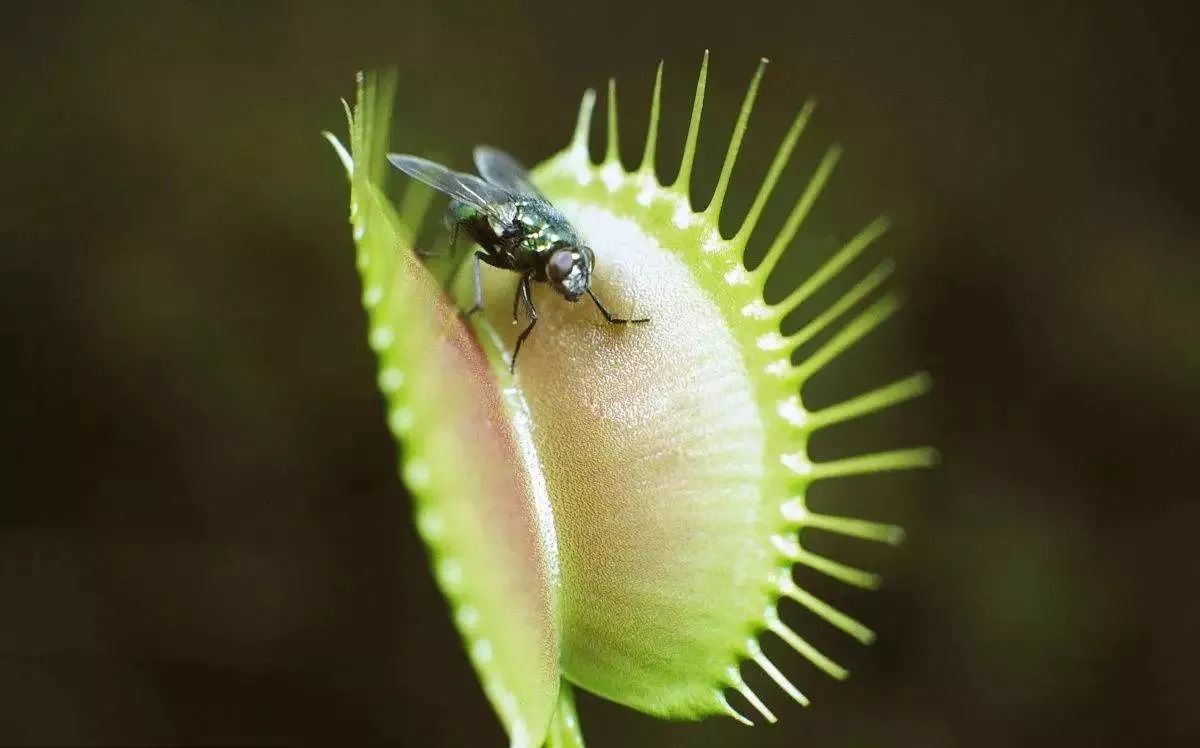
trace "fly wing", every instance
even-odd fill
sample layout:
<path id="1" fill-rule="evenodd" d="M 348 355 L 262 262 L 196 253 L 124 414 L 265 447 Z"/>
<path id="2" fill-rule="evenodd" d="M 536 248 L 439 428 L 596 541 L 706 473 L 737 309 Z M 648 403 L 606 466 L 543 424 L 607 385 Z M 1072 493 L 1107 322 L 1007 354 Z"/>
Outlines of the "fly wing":
<path id="1" fill-rule="evenodd" d="M 521 195 L 534 196 L 545 202 L 546 199 L 531 180 L 526 169 L 512 157 L 500 149 L 480 144 L 474 150 L 474 159 L 478 172 L 488 183 L 496 185 Z"/>
<path id="2" fill-rule="evenodd" d="M 417 156 L 402 154 L 388 154 L 388 161 L 402 172 L 461 202 L 471 205 L 486 212 L 493 213 L 497 204 L 509 202 L 514 198 L 511 192 L 499 186 L 491 184 L 473 175 L 457 172 L 435 162 Z"/>

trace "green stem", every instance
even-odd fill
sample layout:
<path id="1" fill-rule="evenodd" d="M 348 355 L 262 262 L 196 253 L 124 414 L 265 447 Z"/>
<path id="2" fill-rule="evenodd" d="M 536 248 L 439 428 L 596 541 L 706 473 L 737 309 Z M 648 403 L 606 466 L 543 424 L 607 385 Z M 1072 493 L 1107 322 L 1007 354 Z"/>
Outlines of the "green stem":
<path id="1" fill-rule="evenodd" d="M 546 748 L 584 748 L 584 743 L 574 702 L 573 687 L 565 681 L 561 681 L 558 703 L 547 737 Z"/>

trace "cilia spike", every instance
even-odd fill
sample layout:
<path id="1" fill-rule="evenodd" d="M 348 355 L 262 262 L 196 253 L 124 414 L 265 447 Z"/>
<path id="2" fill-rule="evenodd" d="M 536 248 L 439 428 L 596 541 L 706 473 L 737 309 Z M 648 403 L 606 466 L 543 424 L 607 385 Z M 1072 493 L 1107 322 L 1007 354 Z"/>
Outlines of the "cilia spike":
<path id="1" fill-rule="evenodd" d="M 661 94 L 663 71 L 663 65 L 660 61 L 656 71 L 649 120 L 642 158 L 638 168 L 638 172 L 653 175 L 656 152 L 657 138 L 661 104 Z"/>
<path id="2" fill-rule="evenodd" d="M 679 170 L 673 185 L 685 194 L 690 194 L 690 187 L 691 173 L 698 140 L 707 80 L 709 56 L 707 50 L 704 54 L 696 86 L 693 106 Z"/>
<path id="3" fill-rule="evenodd" d="M 840 148 L 834 146 L 827 151 L 787 219 L 784 226 L 768 250 L 762 262 L 755 269 L 755 273 L 764 277 L 770 274 L 785 250 L 790 246 L 794 237 L 800 226 L 811 210 L 829 178 L 841 154 Z"/>
<path id="4" fill-rule="evenodd" d="M 731 137 L 730 143 L 714 193 L 706 210 L 718 221 L 733 170 L 757 95 L 758 89 L 768 61 L 764 58 L 760 63 L 750 84 Z"/>
<path id="5" fill-rule="evenodd" d="M 607 135 L 606 152 L 604 160 L 605 164 L 615 164 L 620 165 L 620 157 L 617 102 L 616 79 L 610 78 L 608 83 L 607 106 Z"/>
<path id="6" fill-rule="evenodd" d="M 763 208 L 773 193 L 779 178 L 787 165 L 791 155 L 810 118 L 816 104 L 811 100 L 804 105 L 794 120 L 778 149 L 771 165 L 740 228 L 731 242 L 740 251 L 744 251 L 746 244 L 756 227 Z"/>
<path id="7" fill-rule="evenodd" d="M 726 150 L 711 202 L 698 211 L 691 186 L 707 82 L 708 54 L 704 54 L 676 177 L 667 187 L 656 168 L 663 68 L 657 67 L 641 164 L 631 173 L 621 165 L 615 80 L 607 85 L 607 136 L 601 161 L 593 160 L 588 144 L 596 93 L 585 92 L 568 147 L 530 171 L 530 180 L 598 256 L 591 285 L 600 296 L 650 324 L 617 329 L 538 285 L 523 292 L 546 311 L 538 333 L 523 344 L 519 381 L 508 370 L 523 339 L 510 323 L 513 274 L 489 273 L 477 292 L 464 282 L 452 287 L 453 303 L 432 294 L 437 285 L 413 278 L 414 239 L 430 205 L 429 190 L 412 187 L 397 218 L 376 186 L 386 148 L 382 103 L 355 108 L 350 151 L 336 145 L 352 181 L 351 211 L 373 347 L 380 357 L 379 384 L 389 402 L 389 422 L 405 447 L 405 479 L 419 499 L 419 524 L 481 681 L 515 745 L 580 746 L 571 685 L 651 714 L 688 720 L 719 714 L 750 724 L 731 698 L 774 722 L 776 716 L 742 678 L 743 668 L 756 667 L 798 704 L 809 701 L 764 652 L 759 638 L 773 634 L 834 679 L 848 672 L 783 618 L 798 605 L 861 643 L 874 641 L 875 631 L 798 585 L 792 570 L 802 566 L 853 586 L 876 589 L 881 576 L 808 548 L 809 532 L 896 545 L 904 536 L 898 526 L 808 504 L 813 482 L 932 466 L 938 457 L 930 447 L 901 448 L 816 462 L 807 450 L 814 432 L 898 405 L 930 390 L 930 377 L 921 372 L 817 408 L 808 402 L 806 384 L 900 309 L 896 294 L 875 295 L 893 271 L 888 260 L 844 280 L 841 273 L 883 236 L 887 219 L 871 221 L 807 278 L 795 278 L 787 260 L 802 222 L 810 220 L 841 152 L 828 149 L 756 268 L 748 269 L 745 250 L 815 108 L 811 102 L 800 108 L 734 236 L 722 236 L 718 223 L 764 76 L 765 60 L 754 72 Z M 508 511 L 469 512 L 450 488 L 471 477 L 488 444 L 439 433 L 429 414 L 436 403 L 450 424 L 464 411 L 455 376 L 428 376 L 428 361 L 412 352 L 419 341 L 453 340 L 468 325 L 489 370 L 472 378 L 498 404 L 503 444 L 521 457 L 483 464 L 519 466 L 510 484 L 528 492 L 520 517 L 536 530 L 522 535 Z M 410 315 L 438 315 L 441 333 L 409 336 Z M 783 275 L 794 290 L 772 305 L 762 295 L 769 277 Z M 809 309 L 818 289 L 845 281 L 840 294 L 824 308 Z M 482 301 L 483 312 L 465 322 L 454 312 Z M 401 160 L 410 173 L 426 174 L 422 162 Z M 802 316 L 798 329 L 785 335 L 780 326 Z"/>

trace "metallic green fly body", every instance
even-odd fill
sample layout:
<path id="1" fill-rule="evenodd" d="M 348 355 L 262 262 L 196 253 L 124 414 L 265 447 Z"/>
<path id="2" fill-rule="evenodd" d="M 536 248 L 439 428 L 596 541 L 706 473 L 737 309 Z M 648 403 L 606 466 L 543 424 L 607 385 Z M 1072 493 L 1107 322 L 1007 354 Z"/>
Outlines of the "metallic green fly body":
<path id="1" fill-rule="evenodd" d="M 530 321 L 518 336 L 510 366 L 514 370 L 519 349 L 539 320 L 530 289 L 533 281 L 546 283 L 566 299 L 575 303 L 586 293 L 610 324 L 645 323 L 648 319 L 626 319 L 613 316 L 589 286 L 596 259 L 593 251 L 584 244 L 571 224 L 533 184 L 526 170 L 509 155 L 495 148 L 480 146 L 473 153 L 479 176 L 457 172 L 429 160 L 410 155 L 391 154 L 387 158 L 396 168 L 452 198 L 446 220 L 452 234 L 452 251 L 460 231 L 464 231 L 479 247 L 473 258 L 474 306 L 465 314 L 469 316 L 482 307 L 480 262 L 521 275 L 513 305 L 514 323 L 520 305 L 525 307 Z"/>

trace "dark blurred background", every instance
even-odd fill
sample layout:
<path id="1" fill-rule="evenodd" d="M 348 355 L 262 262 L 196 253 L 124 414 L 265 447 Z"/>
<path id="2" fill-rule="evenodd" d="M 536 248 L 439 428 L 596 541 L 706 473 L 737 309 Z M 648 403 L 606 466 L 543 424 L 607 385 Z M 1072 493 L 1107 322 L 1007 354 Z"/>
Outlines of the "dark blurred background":
<path id="1" fill-rule="evenodd" d="M 938 381 L 934 396 L 836 432 L 813 445 L 819 455 L 932 439 L 946 462 L 934 473 L 857 479 L 824 489 L 826 502 L 907 525 L 910 542 L 886 553 L 841 540 L 838 555 L 888 573 L 881 593 L 853 593 L 809 576 L 804 580 L 879 629 L 881 641 L 863 650 L 808 620 L 803 629 L 855 671 L 848 683 L 832 684 L 796 656 L 781 656 L 816 704 L 806 711 L 769 692 L 783 725 L 749 730 L 727 721 L 675 725 L 583 696 L 582 717 L 592 746 L 865 746 L 1194 745 L 1199 737 L 1196 459 L 1200 405 L 1200 308 L 1196 19 L 1179 10 L 1124 2 L 594 2 L 244 3 L 45 3 L 6 7 L 0 35 L 0 226 L 3 425 L 0 514 L 0 744 L 386 743 L 395 745 L 502 746 L 503 736 L 462 653 L 412 527 L 365 340 L 340 167 L 317 131 L 345 128 L 339 103 L 361 67 L 398 66 L 401 80 L 396 142 L 465 168 L 472 143 L 495 142 L 534 163 L 566 143 L 581 89 L 620 79 L 625 160 L 639 155 L 655 63 L 667 60 L 660 167 L 673 174 L 701 50 L 714 54 L 696 184 L 708 194 L 747 79 L 761 55 L 772 59 L 731 195 L 731 215 L 744 208 L 792 114 L 810 94 L 821 106 L 779 194 L 797 195 L 823 147 L 836 139 L 848 152 L 772 292 L 781 291 L 878 212 L 889 211 L 897 225 L 875 254 L 897 257 L 907 311 L 813 385 L 817 405 L 928 366 Z M 766 227 L 778 227 L 788 207 L 786 198 L 767 211 Z"/>

